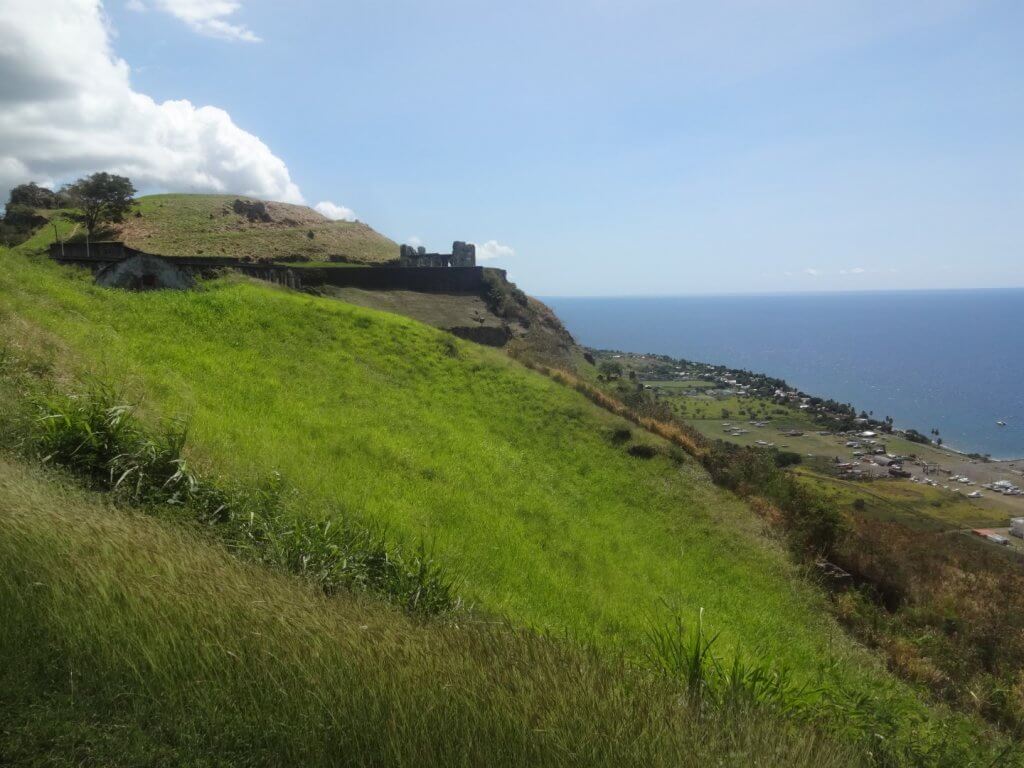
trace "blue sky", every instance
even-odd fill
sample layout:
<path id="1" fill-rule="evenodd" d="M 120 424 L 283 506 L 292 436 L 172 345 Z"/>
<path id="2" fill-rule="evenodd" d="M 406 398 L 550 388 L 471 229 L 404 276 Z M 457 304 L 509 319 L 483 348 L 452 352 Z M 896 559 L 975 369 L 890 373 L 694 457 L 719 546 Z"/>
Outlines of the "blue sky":
<path id="1" fill-rule="evenodd" d="M 331 200 L 398 241 L 416 238 L 434 251 L 460 239 L 501 244 L 495 263 L 529 292 L 542 295 L 619 295 L 1024 286 L 1024 5 L 1018 2 L 731 0 L 716 3 L 590 0 L 503 3 L 258 1 L 199 3 L 195 0 L 111 0 L 104 5 L 112 54 L 129 65 L 131 88 L 159 103 L 180 99 L 225 110 L 236 127 L 255 136 L 281 161 L 305 202 Z M 154 174 L 148 188 L 173 186 L 174 176 Z"/>

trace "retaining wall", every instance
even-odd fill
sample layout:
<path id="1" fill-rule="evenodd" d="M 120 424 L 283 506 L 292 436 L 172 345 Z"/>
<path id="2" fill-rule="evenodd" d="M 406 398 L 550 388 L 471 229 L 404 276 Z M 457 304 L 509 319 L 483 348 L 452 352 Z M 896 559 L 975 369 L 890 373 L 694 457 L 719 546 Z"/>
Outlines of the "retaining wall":
<path id="1" fill-rule="evenodd" d="M 406 267 L 396 266 L 328 267 L 298 266 L 252 263 L 226 257 L 168 257 L 152 255 L 130 248 L 119 242 L 91 243 L 87 253 L 84 243 L 51 244 L 50 256 L 59 262 L 88 267 L 97 273 L 112 265 L 131 257 L 142 256 L 162 260 L 195 274 L 218 268 L 230 268 L 253 277 L 297 289 L 326 285 L 374 290 L 405 290 L 422 292 L 482 294 L 485 289 L 484 267 Z"/>

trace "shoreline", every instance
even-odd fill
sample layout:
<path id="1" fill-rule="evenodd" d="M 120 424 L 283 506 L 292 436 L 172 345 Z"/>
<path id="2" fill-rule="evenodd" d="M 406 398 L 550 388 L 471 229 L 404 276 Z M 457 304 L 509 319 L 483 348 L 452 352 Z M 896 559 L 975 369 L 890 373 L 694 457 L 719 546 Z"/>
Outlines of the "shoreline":
<path id="1" fill-rule="evenodd" d="M 660 353 L 641 352 L 593 347 L 585 347 L 598 354 L 628 355 L 666 359 L 680 364 L 701 366 L 730 376 L 749 375 L 760 378 L 784 383 L 788 393 L 798 393 L 804 396 L 827 400 L 827 396 L 810 394 L 769 373 L 750 371 L 745 369 L 733 368 L 727 365 L 690 360 L 685 358 L 678 358 Z M 950 458 L 993 465 L 1013 465 L 1019 463 L 1024 464 L 1024 455 L 1017 457 L 1001 457 L 987 456 L 977 451 L 971 452 L 957 448 L 946 443 L 937 444 L 929 439 L 929 442 L 919 444 L 938 452 L 948 454 Z M 913 427 L 899 426 L 892 422 L 890 426 L 893 435 L 906 439 L 908 430 L 928 437 Z M 870 418 L 870 426 L 877 426 L 884 423 Z M 1012 466 L 1012 471 L 1024 473 Z"/>

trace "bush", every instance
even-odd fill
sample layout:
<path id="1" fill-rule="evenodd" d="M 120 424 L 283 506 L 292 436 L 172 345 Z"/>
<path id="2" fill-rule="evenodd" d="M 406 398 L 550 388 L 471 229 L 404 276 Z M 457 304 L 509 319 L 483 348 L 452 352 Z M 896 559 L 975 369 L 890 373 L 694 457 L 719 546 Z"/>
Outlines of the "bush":
<path id="1" fill-rule="evenodd" d="M 613 430 L 610 438 L 612 443 L 618 445 L 628 442 L 632 439 L 632 430 L 622 427 Z"/>
<path id="2" fill-rule="evenodd" d="M 658 451 L 655 447 L 645 444 L 636 444 L 629 447 L 627 451 L 629 455 L 637 458 L 650 459 L 657 455 Z"/>
<path id="3" fill-rule="evenodd" d="M 773 453 L 773 459 L 777 467 L 783 468 L 800 464 L 802 460 L 801 454 L 791 451 L 783 451 L 775 450 Z"/>

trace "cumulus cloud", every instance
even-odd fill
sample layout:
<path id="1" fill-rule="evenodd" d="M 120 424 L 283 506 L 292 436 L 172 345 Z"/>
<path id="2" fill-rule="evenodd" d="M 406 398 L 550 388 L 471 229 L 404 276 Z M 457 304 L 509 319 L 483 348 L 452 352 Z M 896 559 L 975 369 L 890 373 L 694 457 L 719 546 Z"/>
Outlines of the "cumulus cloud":
<path id="1" fill-rule="evenodd" d="M 804 273 L 813 277 L 817 277 L 821 274 L 819 270 L 814 268 L 808 268 L 804 270 Z"/>
<path id="2" fill-rule="evenodd" d="M 347 207 L 336 204 L 330 201 L 321 201 L 314 206 L 314 209 L 329 219 L 351 221 L 355 220 L 355 214 L 353 210 Z"/>
<path id="3" fill-rule="evenodd" d="M 510 257 L 515 255 L 515 251 L 512 247 L 498 243 L 496 240 L 490 240 L 482 244 L 476 244 L 476 256 L 478 260 L 487 260 Z"/>
<path id="4" fill-rule="evenodd" d="M 5 0 L 0 5 L 0 165 L 0 199 L 5 199 L 11 185 L 31 180 L 53 185 L 99 169 L 129 176 L 139 188 L 234 193 L 299 203 L 304 200 L 285 163 L 254 135 L 238 127 L 224 110 L 211 106 L 196 107 L 187 100 L 156 101 L 131 87 L 129 66 L 112 52 L 109 28 L 99 0 Z"/>
<path id="5" fill-rule="evenodd" d="M 232 23 L 226 19 L 239 11 L 241 3 L 234 0 L 151 0 L 151 6 L 169 14 L 182 21 L 199 34 L 226 40 L 249 42 L 260 42 L 260 38 L 244 25 Z M 129 0 L 128 7 L 132 10 L 145 10 L 147 6 L 142 0 Z"/>
<path id="6" fill-rule="evenodd" d="M 416 236 L 411 236 L 406 239 L 405 242 L 408 245 L 415 247 L 419 247 L 424 244 L 422 239 Z"/>

